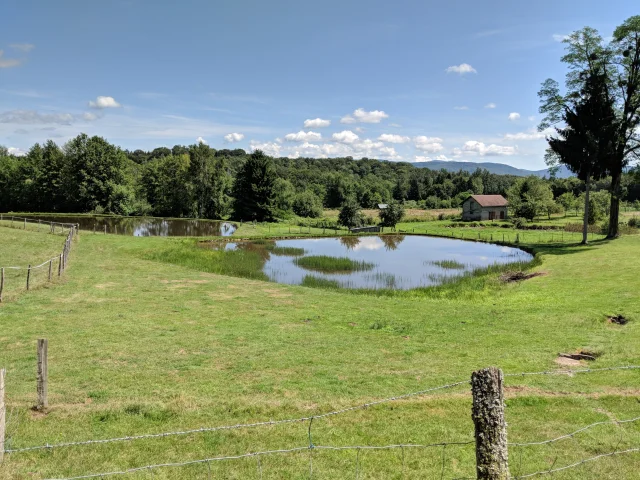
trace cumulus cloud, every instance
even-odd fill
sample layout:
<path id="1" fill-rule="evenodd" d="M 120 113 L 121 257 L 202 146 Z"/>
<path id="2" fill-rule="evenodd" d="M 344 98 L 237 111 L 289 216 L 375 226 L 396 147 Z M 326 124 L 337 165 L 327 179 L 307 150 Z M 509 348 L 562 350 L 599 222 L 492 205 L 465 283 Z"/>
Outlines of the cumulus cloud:
<path id="1" fill-rule="evenodd" d="M 359 136 L 353 132 L 349 130 L 345 130 L 338 133 L 334 133 L 332 136 L 333 139 L 338 142 L 347 144 L 351 144 L 359 140 Z"/>
<path id="2" fill-rule="evenodd" d="M 196 139 L 196 143 L 201 144 L 207 145 L 207 141 L 201 136 L 200 136 Z"/>
<path id="3" fill-rule="evenodd" d="M 456 106 L 455 105 L 454 110 L 465 111 L 463 110 L 467 110 L 470 108 L 467 106 Z"/>
<path id="4" fill-rule="evenodd" d="M 343 116 L 339 123 L 348 124 L 359 123 L 379 123 L 390 116 L 383 111 L 377 110 L 370 111 L 366 111 L 362 108 L 358 108 L 350 115 Z"/>
<path id="5" fill-rule="evenodd" d="M 9 147 L 7 150 L 10 155 L 21 156 L 23 156 L 27 154 L 27 151 L 21 149 L 16 147 Z"/>
<path id="6" fill-rule="evenodd" d="M 21 64 L 21 61 L 17 59 L 5 58 L 4 57 L 4 51 L 0 49 L 0 68 L 9 68 L 17 66 Z"/>
<path id="7" fill-rule="evenodd" d="M 496 104 L 492 102 L 490 103 L 488 103 L 484 108 L 490 109 L 494 109 L 496 108 Z"/>
<path id="8" fill-rule="evenodd" d="M 322 128 L 330 126 L 331 122 L 330 120 L 327 120 L 319 118 L 314 118 L 316 119 L 308 119 L 304 121 L 304 128 Z"/>
<path id="9" fill-rule="evenodd" d="M 511 121 L 515 121 L 519 119 L 520 119 L 521 115 L 520 114 L 516 112 L 513 112 L 509 114 L 508 119 Z"/>
<path id="10" fill-rule="evenodd" d="M 90 101 L 88 105 L 92 108 L 100 109 L 111 108 L 117 108 L 121 106 L 113 97 L 107 96 L 98 96 L 95 101 Z"/>
<path id="11" fill-rule="evenodd" d="M 403 136 L 395 134 L 383 134 L 378 137 L 378 141 L 379 140 L 383 142 L 394 143 L 400 144 L 407 143 L 410 141 L 410 137 L 407 136 Z"/>
<path id="12" fill-rule="evenodd" d="M 318 141 L 322 139 L 322 135 L 319 133 L 311 131 L 307 132 L 303 131 L 300 131 L 296 133 L 290 133 L 284 136 L 284 140 L 292 142 L 305 142 Z"/>
<path id="13" fill-rule="evenodd" d="M 26 53 L 30 51 L 35 48 L 35 45 L 26 43 L 15 43 L 8 45 L 12 48 Z"/>
<path id="14" fill-rule="evenodd" d="M 254 141 L 250 141 L 250 147 L 251 151 L 261 150 L 267 155 L 274 157 L 279 157 L 280 155 L 281 145 L 273 142 L 263 142 L 265 143 Z"/>
<path id="15" fill-rule="evenodd" d="M 442 144 L 443 140 L 437 137 L 418 136 L 414 138 L 414 144 L 416 149 L 431 153 L 435 153 L 444 150 L 444 148 Z"/>
<path id="16" fill-rule="evenodd" d="M 244 134 L 238 133 L 229 133 L 223 137 L 226 143 L 231 143 L 238 142 L 244 139 Z"/>
<path id="17" fill-rule="evenodd" d="M 476 141 L 466 141 L 462 148 L 463 153 L 477 154 L 481 156 L 506 156 L 515 155 L 517 152 L 517 147 L 507 146 L 502 146 L 494 144 L 486 145 L 484 143 Z M 461 151 L 459 150 L 453 152 L 458 153 Z"/>
<path id="18" fill-rule="evenodd" d="M 504 136 L 505 140 L 525 140 L 523 141 L 545 139 L 549 135 L 554 133 L 554 131 L 551 127 L 542 131 L 538 131 L 535 129 L 531 129 L 526 132 L 520 132 L 513 134 L 507 134 Z"/>
<path id="19" fill-rule="evenodd" d="M 286 155 L 292 158 L 297 158 L 301 156 L 321 158 L 334 157 L 343 157 L 350 156 L 356 158 L 377 158 L 389 160 L 400 160 L 402 157 L 397 153 L 393 147 L 386 146 L 383 141 L 377 141 L 369 139 L 358 139 L 351 141 L 352 137 L 347 134 L 345 138 L 352 143 L 331 143 L 317 144 L 306 142 L 294 147 L 285 148 Z"/>
<path id="20" fill-rule="evenodd" d="M 447 74 L 448 73 L 457 73 L 461 75 L 463 75 L 469 73 L 477 73 L 476 69 L 474 68 L 470 65 L 466 63 L 463 63 L 457 66 L 451 66 L 446 69 Z"/>

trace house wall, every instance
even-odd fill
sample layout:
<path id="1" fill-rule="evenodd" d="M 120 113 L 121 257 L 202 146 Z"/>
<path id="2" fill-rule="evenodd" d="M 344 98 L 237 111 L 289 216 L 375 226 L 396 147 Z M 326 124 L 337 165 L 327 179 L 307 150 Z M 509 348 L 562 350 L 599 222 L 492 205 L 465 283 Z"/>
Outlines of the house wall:
<path id="1" fill-rule="evenodd" d="M 463 221 L 472 221 L 489 220 L 493 211 L 495 220 L 501 219 L 500 215 L 502 211 L 504 215 L 503 218 L 508 219 L 507 211 L 507 207 L 481 207 L 476 201 L 470 198 L 463 203 L 463 212 L 462 217 Z"/>

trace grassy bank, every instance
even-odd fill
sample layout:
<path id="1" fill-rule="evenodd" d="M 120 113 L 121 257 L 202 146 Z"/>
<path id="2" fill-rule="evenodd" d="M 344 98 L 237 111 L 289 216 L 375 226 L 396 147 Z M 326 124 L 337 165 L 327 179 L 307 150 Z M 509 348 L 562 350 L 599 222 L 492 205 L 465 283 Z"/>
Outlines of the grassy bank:
<path id="1" fill-rule="evenodd" d="M 495 279 L 470 295 L 396 297 L 360 295 L 223 276 L 218 250 L 205 251 L 183 248 L 185 240 L 81 234 L 63 284 L 26 293 L 0 307 L 0 366 L 7 367 L 8 448 L 307 416 L 466 379 L 474 369 L 496 364 L 508 372 L 559 370 L 557 354 L 582 349 L 600 353 L 592 368 L 640 363 L 640 307 L 637 303 L 640 236 L 626 236 L 613 242 L 599 241 L 585 248 L 565 241 L 541 242 L 526 233 L 521 245 L 539 251 L 542 263 L 533 270 L 545 274 L 522 282 L 504 283 Z M 56 478 L 146 465 L 309 445 L 309 422 L 8 454 L 0 468 L 0 478 Z M 581 374 L 506 377 L 507 415 L 510 442 L 541 440 L 565 434 L 593 422 L 637 417 L 640 376 L 636 370 Z M 313 421 L 312 436 L 315 445 L 375 445 L 467 441 L 473 438 L 468 387 L 464 385 Z M 473 447 L 452 446 L 442 449 L 360 451 L 358 458 L 359 478 L 440 478 L 444 468 L 444 478 L 474 476 Z M 513 447 L 510 454 L 513 475 L 567 464 L 605 452 L 640 445 L 640 425 L 603 425 L 551 446 Z M 211 463 L 212 478 L 272 478 L 306 478 L 309 474 L 309 450 L 262 457 L 259 467 L 256 458 Z M 553 476 L 558 479 L 638 479 L 637 454 L 603 459 Z M 356 451 L 313 450 L 314 478 L 352 478 L 355 474 Z M 44 415 L 30 410 L 35 401 L 35 340 L 49 338 L 50 410 Z M 207 464 L 134 473 L 125 478 L 208 478 Z M 631 321 L 625 326 L 608 323 L 608 315 L 622 314 Z M 15 231 L 0 227 L 0 244 L 4 246 Z"/>

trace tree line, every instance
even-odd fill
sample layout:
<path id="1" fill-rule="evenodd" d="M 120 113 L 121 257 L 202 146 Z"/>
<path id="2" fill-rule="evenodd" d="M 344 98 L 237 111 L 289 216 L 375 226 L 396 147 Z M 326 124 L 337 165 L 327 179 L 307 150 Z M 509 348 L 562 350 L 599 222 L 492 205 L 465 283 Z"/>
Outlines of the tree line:
<path id="1" fill-rule="evenodd" d="M 80 134 L 61 147 L 52 141 L 33 145 L 25 156 L 10 155 L 6 149 L 0 147 L 0 211 L 62 212 L 71 213 L 103 213 L 219 219 L 230 217 L 237 220 L 271 220 L 295 215 L 314 218 L 322 216 L 323 208 L 338 209 L 348 202 L 363 208 L 377 208 L 379 204 L 399 203 L 406 208 L 457 208 L 469 194 L 501 194 L 509 198 L 516 216 L 527 218 L 554 213 L 559 208 L 572 209 L 576 199 L 585 191 L 584 183 L 576 178 L 558 179 L 526 178 L 495 174 L 479 169 L 472 173 L 417 168 L 409 163 L 346 158 L 315 159 L 311 158 L 271 158 L 258 151 L 249 154 L 243 150 L 217 150 L 203 143 L 144 151 L 126 151 L 110 143 L 102 137 Z M 640 198 L 640 188 L 632 176 L 625 174 L 620 181 L 623 198 L 632 202 Z M 603 176 L 591 185 L 594 191 L 610 189 L 611 179 Z"/>

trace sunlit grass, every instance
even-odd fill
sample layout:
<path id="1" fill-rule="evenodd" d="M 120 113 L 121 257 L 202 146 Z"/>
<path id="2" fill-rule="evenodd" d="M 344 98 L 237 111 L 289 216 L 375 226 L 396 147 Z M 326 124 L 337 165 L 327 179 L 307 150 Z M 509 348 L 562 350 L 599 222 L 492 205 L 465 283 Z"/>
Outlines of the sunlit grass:
<path id="1" fill-rule="evenodd" d="M 327 273 L 343 273 L 372 270 L 376 264 L 360 260 L 354 260 L 347 257 L 334 257 L 322 255 L 308 256 L 294 259 L 296 265 L 306 269 Z"/>

